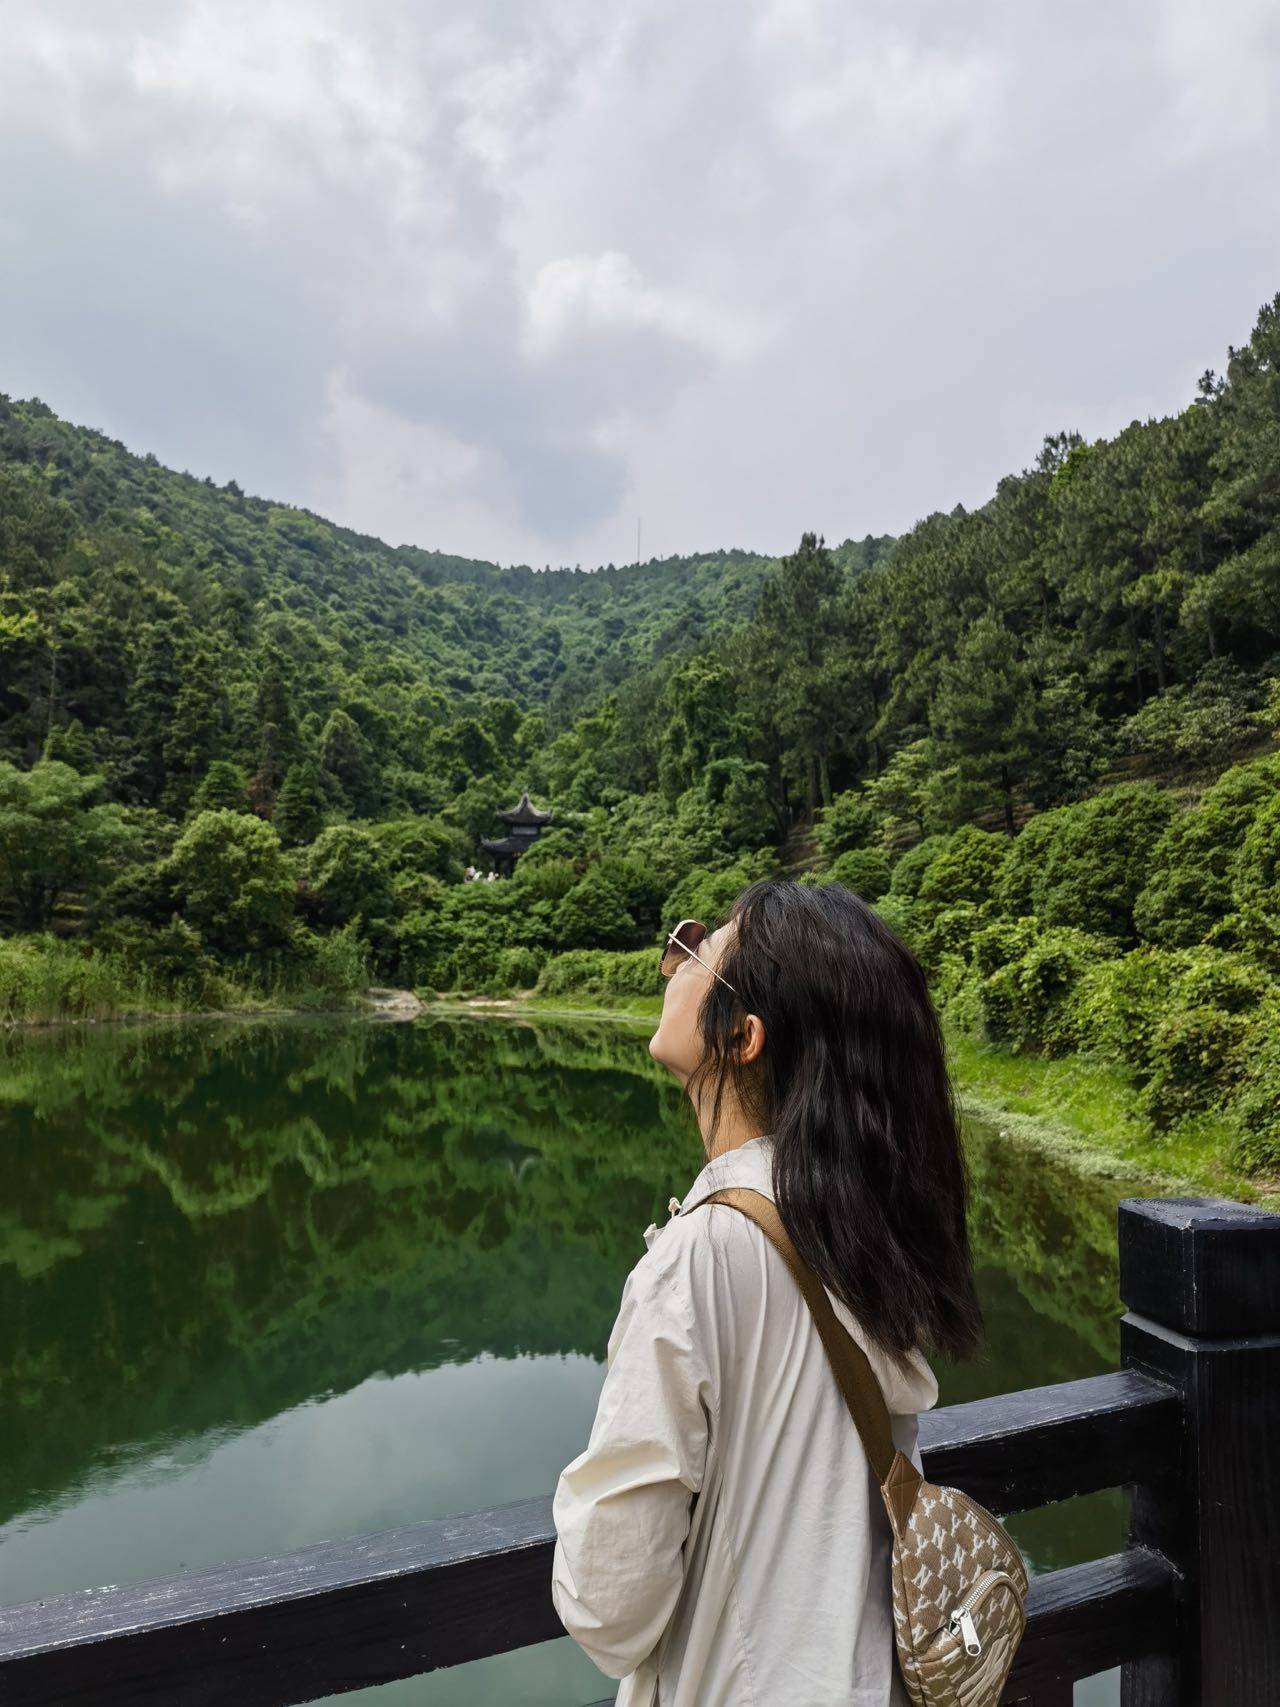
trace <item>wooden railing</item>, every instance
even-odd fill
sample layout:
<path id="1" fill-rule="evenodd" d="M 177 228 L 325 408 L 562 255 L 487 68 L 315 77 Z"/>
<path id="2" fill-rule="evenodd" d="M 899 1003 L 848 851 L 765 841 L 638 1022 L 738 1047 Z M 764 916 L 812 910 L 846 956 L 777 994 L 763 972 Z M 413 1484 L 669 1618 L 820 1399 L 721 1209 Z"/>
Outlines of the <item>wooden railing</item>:
<path id="1" fill-rule="evenodd" d="M 1003 1702 L 1067 1707 L 1075 1680 L 1119 1666 L 1125 1707 L 1276 1707 L 1280 1694 L 1280 1217 L 1235 1202 L 1127 1199 L 1120 1207 L 1121 1371 L 922 1413 L 921 1459 L 928 1479 L 960 1486 L 1002 1516 L 1105 1488 L 1125 1487 L 1130 1497 L 1130 1545 L 1119 1555 L 1035 1576 L 1028 1599 L 1028 1625 Z M 143 1702 L 284 1707 L 493 1655 L 564 1635 L 548 1592 L 554 1536 L 549 1496 L 135 1587 L 88 1591 L 0 1611 L 0 1700 L 6 1707 Z"/>

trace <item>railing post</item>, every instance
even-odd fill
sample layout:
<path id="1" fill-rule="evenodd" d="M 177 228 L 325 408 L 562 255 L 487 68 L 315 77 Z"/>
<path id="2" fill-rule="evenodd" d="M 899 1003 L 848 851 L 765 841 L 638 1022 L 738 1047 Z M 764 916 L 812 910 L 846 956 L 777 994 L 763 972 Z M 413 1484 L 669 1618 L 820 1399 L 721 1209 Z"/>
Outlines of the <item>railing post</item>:
<path id="1" fill-rule="evenodd" d="M 1280 1215 L 1226 1199 L 1126 1199 L 1119 1204 L 1120 1292 L 1128 1311 L 1121 1320 L 1121 1362 L 1173 1386 L 1184 1404 L 1179 1468 L 1170 1476 L 1131 1489 L 1130 1541 L 1163 1552 L 1183 1575 L 1179 1623 L 1168 1658 L 1128 1664 L 1123 1670 L 1123 1707 L 1274 1707 L 1280 1700 Z"/>

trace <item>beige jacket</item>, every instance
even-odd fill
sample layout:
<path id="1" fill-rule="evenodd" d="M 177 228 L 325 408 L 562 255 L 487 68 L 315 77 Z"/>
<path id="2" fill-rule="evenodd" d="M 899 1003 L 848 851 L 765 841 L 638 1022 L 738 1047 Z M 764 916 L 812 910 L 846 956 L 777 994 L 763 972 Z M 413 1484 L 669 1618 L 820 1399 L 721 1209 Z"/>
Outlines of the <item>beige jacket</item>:
<path id="1" fill-rule="evenodd" d="M 566 1629 L 606 1676 L 622 1679 L 617 1707 L 908 1707 L 893 1655 L 889 1526 L 879 1491 L 804 1299 L 779 1254 L 761 1230 L 731 1206 L 695 1204 L 720 1185 L 749 1185 L 771 1197 L 771 1138 L 762 1136 L 707 1163 L 684 1197 L 689 1209 L 645 1230 L 647 1250 L 628 1276 L 608 1345 L 606 1374 L 588 1445 L 560 1474 L 554 1498 L 553 1603 Z M 837 1315 L 867 1352 L 884 1389 L 896 1444 L 920 1467 L 916 1414 L 937 1402 L 937 1381 L 921 1353 L 900 1370 L 869 1341 L 847 1309 L 832 1296 Z"/>

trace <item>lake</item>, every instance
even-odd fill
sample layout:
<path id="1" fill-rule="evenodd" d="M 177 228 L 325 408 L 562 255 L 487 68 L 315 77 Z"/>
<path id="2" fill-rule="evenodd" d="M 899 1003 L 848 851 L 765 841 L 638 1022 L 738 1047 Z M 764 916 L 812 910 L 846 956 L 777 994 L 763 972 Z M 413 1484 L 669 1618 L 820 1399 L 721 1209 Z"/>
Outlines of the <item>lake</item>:
<path id="1" fill-rule="evenodd" d="M 585 1446 L 603 1374 L 605 1346 L 626 1274 L 644 1252 L 643 1229 L 689 1186 L 704 1158 L 684 1095 L 646 1051 L 653 1025 L 431 1014 L 408 1023 L 350 1019 L 192 1020 L 7 1034 L 0 1050 L 0 1604 L 151 1578 L 553 1492 L 559 1470 Z M 971 1227 L 989 1336 L 984 1356 L 964 1366 L 936 1363 L 942 1404 L 1108 1371 L 1119 1364 L 1115 1203 L 1143 1186 L 1084 1176 L 988 1127 L 967 1126 L 975 1193 Z M 571 1707 L 610 1696 L 615 1686 L 567 1639 L 340 1699 L 378 1707 Z M 1009 1520 L 1034 1570 L 1054 1568 L 1124 1547 L 1124 1500 L 1116 1491 Z M 1078 1686 L 1077 1703 L 1118 1702 L 1115 1674 Z"/>

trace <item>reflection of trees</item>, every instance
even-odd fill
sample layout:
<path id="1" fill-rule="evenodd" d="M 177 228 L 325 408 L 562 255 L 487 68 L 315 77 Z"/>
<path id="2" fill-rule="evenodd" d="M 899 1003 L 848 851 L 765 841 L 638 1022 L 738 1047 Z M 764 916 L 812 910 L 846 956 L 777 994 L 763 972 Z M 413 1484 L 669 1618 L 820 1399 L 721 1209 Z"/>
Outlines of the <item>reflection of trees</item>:
<path id="1" fill-rule="evenodd" d="M 625 1272 L 643 1251 L 642 1229 L 696 1172 L 702 1157 L 690 1119 L 645 1050 L 644 1037 L 611 1025 L 592 1032 L 433 1021 L 415 1026 L 292 1023 L 244 1028 L 182 1025 L 81 1035 L 10 1037 L 2 1047 L 0 1272 L 0 1513 L 38 1486 L 50 1495 L 108 1443 L 257 1422 L 320 1391 L 346 1389 L 367 1377 L 476 1355 L 579 1351 L 601 1356 Z"/>
<path id="2" fill-rule="evenodd" d="M 1050 1345 L 1076 1338 L 1088 1344 L 1099 1371 L 1117 1367 L 1119 1350 L 1117 1205 L 1122 1196 L 1144 1194 L 1150 1187 L 1078 1172 L 1065 1160 L 991 1128 L 972 1122 L 967 1129 L 967 1148 L 975 1182 L 970 1228 L 977 1263 L 1002 1273 L 1043 1326 L 1058 1324 L 1060 1335 L 1041 1331 L 1001 1350 L 1002 1367 L 1009 1369 L 1008 1389 L 1069 1379 L 1082 1373 L 1078 1358 L 1066 1357 L 1060 1365 L 1045 1357 Z"/>
<path id="3" fill-rule="evenodd" d="M 643 1251 L 641 1231 L 694 1176 L 703 1158 L 680 1091 L 647 1054 L 645 1031 L 617 1024 L 500 1023 L 435 1017 L 410 1025 L 321 1021 L 191 1023 L 10 1036 L 0 1046 L 0 1409 L 0 1514 L 54 1495 L 110 1448 L 167 1434 L 255 1424 L 320 1392 L 346 1390 L 367 1377 L 491 1354 L 583 1352 L 601 1357 L 625 1273 Z M 1058 1368 L 1045 1369 L 1045 1344 L 995 1347 L 1003 1387 L 1080 1374 L 1078 1336 L 1112 1361 L 1115 1190 L 1057 1176 L 1015 1145 L 981 1134 L 973 1146 L 975 1251 L 1000 1284 L 1062 1327 Z"/>

